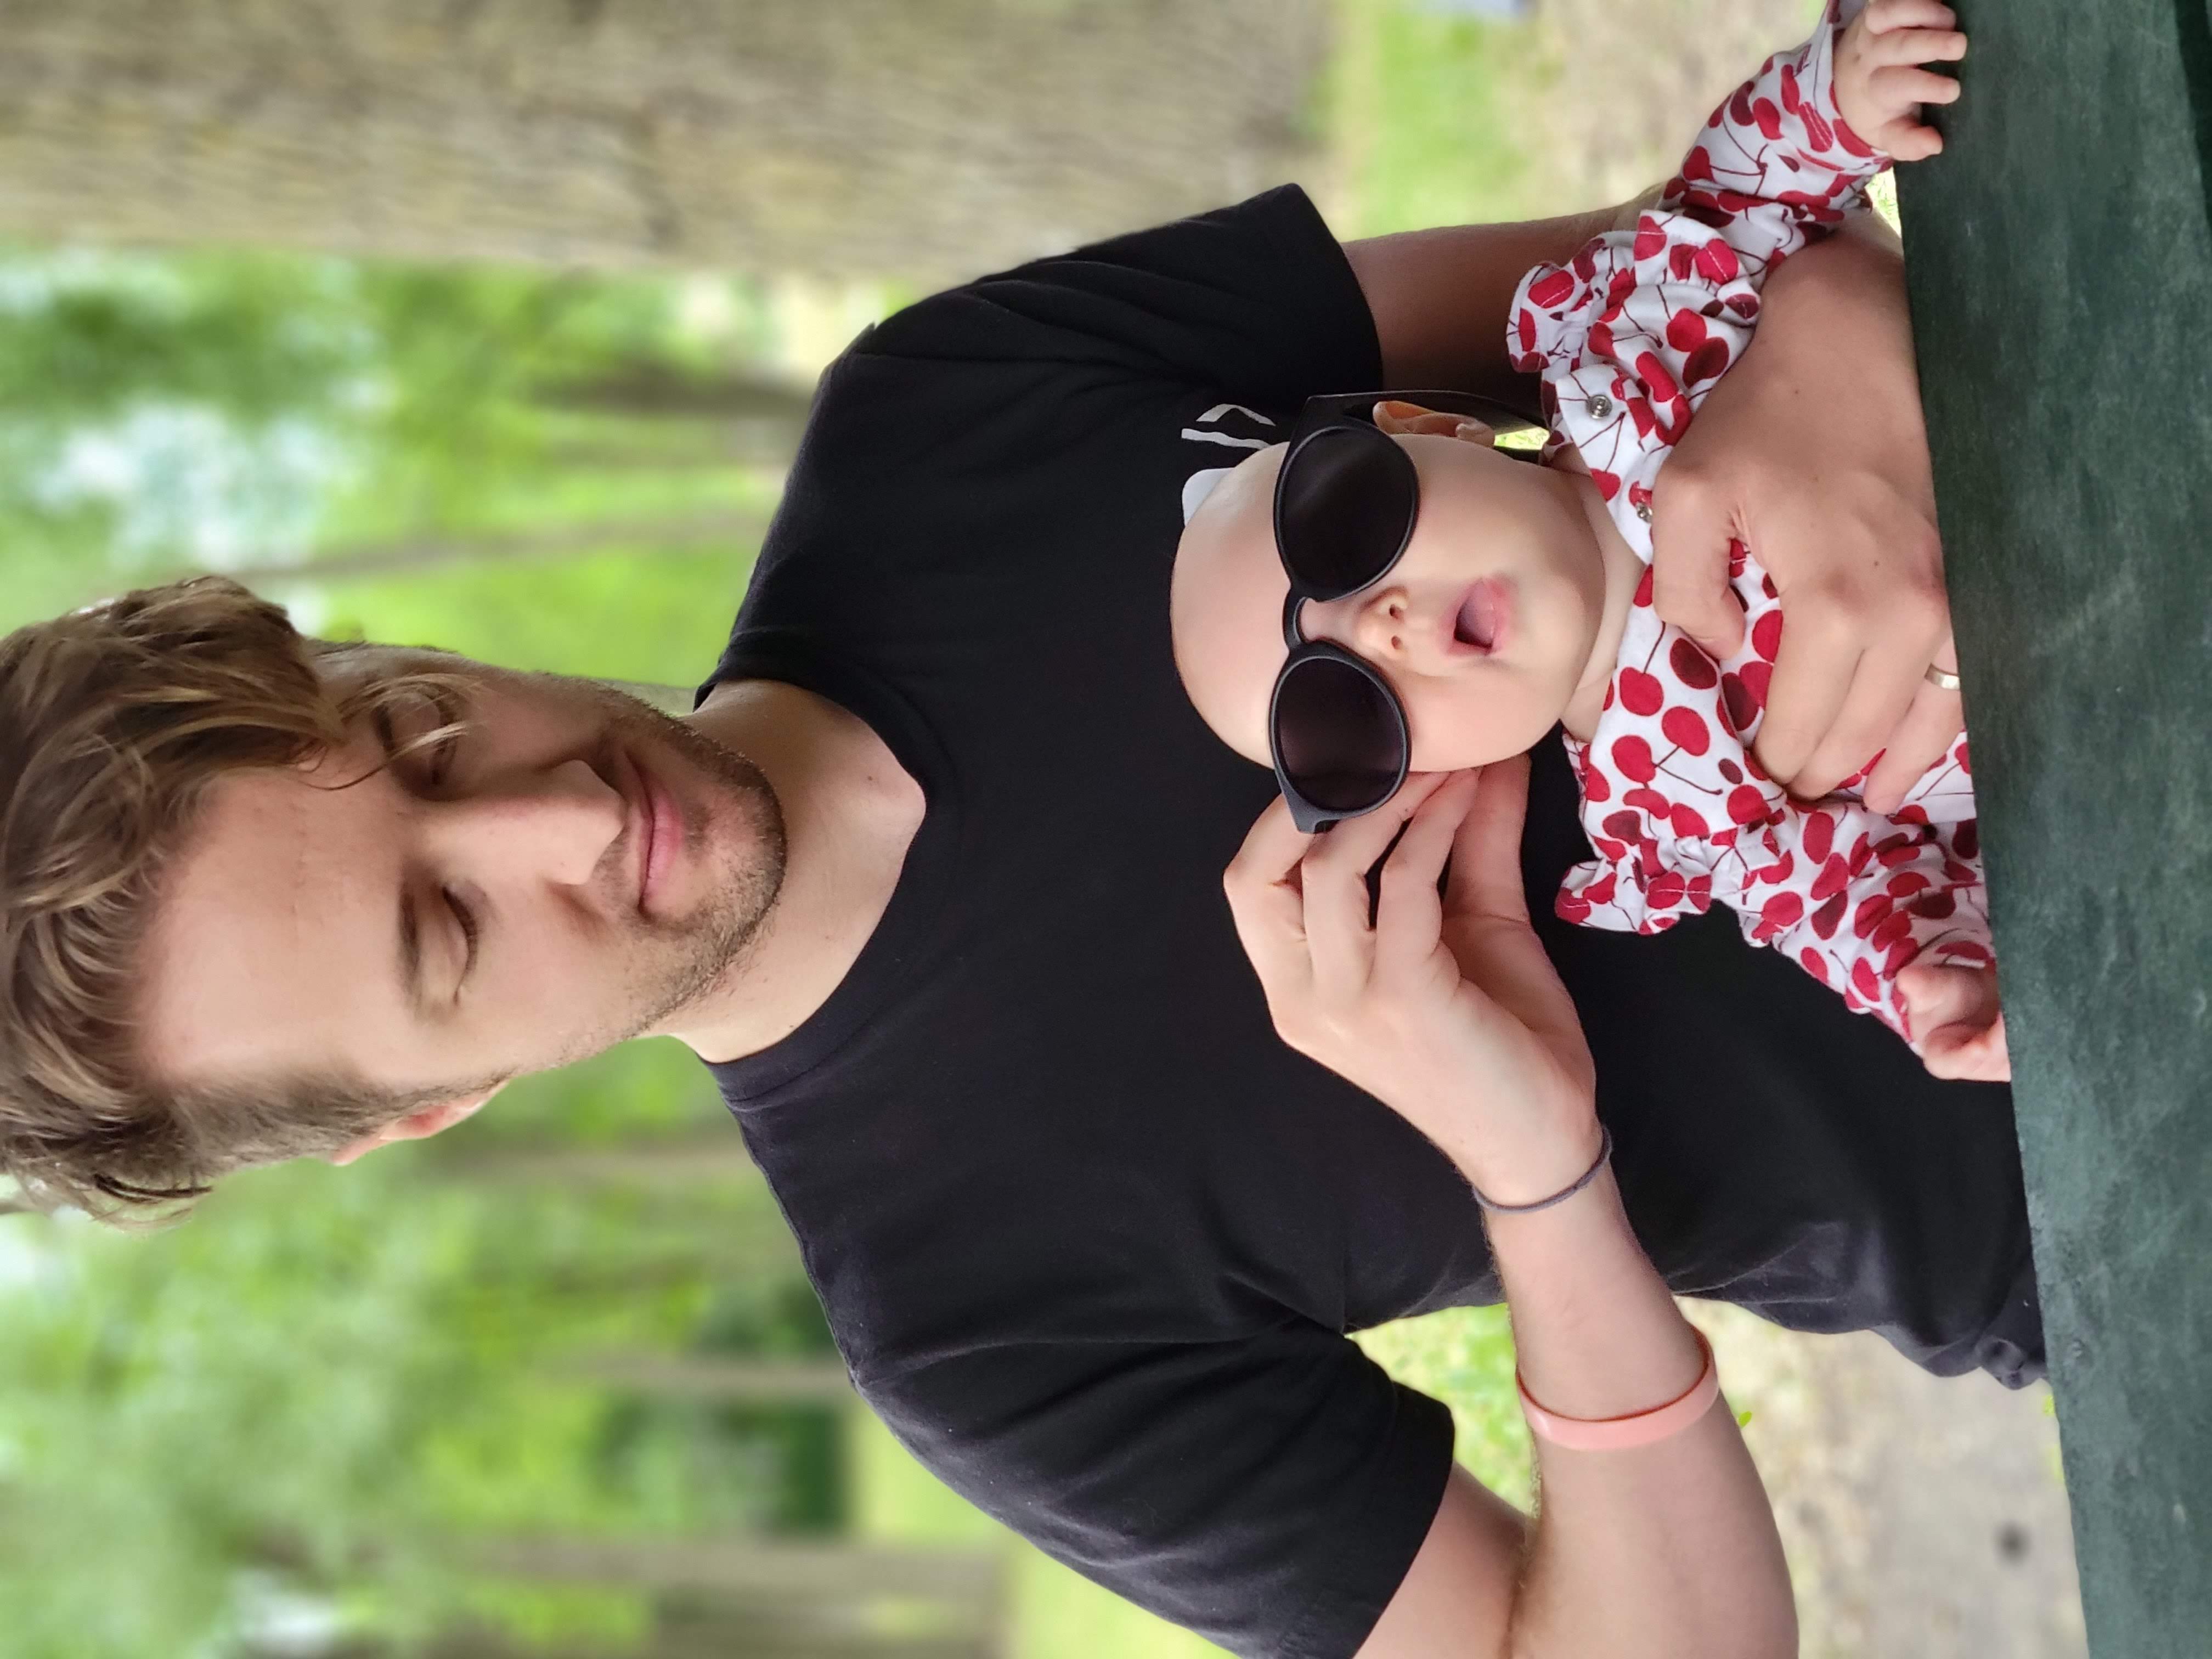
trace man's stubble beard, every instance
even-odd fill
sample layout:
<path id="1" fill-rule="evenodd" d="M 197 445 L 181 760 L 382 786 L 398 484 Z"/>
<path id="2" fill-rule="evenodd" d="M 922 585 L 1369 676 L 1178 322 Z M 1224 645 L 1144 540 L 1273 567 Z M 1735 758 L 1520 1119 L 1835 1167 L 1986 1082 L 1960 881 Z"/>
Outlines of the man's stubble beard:
<path id="1" fill-rule="evenodd" d="M 732 978 L 769 920 L 781 890 L 788 848 L 783 817 L 773 787 L 756 765 L 700 730 L 611 688 L 592 686 L 610 717 L 610 741 L 643 752 L 649 764 L 672 751 L 689 774 L 686 783 L 705 782 L 708 790 L 678 789 L 687 821 L 687 850 L 703 855 L 713 896 L 692 916 L 648 931 L 635 968 L 637 1000 L 621 1023 L 625 1028 L 596 1048 L 644 1035 L 692 1007 Z"/>

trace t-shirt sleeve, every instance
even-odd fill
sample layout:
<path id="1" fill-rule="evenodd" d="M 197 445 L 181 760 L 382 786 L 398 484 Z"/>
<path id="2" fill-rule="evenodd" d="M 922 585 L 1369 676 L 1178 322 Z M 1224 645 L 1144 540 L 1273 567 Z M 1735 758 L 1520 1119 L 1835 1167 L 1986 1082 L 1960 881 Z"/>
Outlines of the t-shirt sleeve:
<path id="1" fill-rule="evenodd" d="M 1279 1659 L 1348 1659 L 1364 1640 L 1402 1579 L 1433 1520 L 1451 1460 L 1452 1423 L 1443 1406 L 1392 1381 L 1349 1340 L 1313 1326 L 1291 1326 L 1235 1342 L 1170 1344 L 1033 1342 L 970 1347 L 860 1383 L 862 1394 L 909 1450 L 966 1498 L 1087 1577 L 1238 1654 Z"/>
<path id="2" fill-rule="evenodd" d="M 1072 393 L 1092 368 L 1101 379 L 1141 380 L 1217 389 L 1249 402 L 1296 403 L 1318 392 L 1365 389 L 1378 383 L 1382 359 L 1370 313 L 1342 249 L 1302 188 L 1286 185 L 1230 207 L 1035 261 L 919 302 L 862 336 L 848 356 L 1037 368 Z"/>
<path id="3" fill-rule="evenodd" d="M 866 331 L 826 371 L 717 680 L 755 674 L 799 679 L 808 663 L 835 655 L 926 702 L 948 643 L 1018 673 L 1044 636 L 1037 619 L 1103 605 L 1154 605 L 1152 590 L 1127 573 L 1164 568 L 1179 529 L 1179 489 L 1194 465 L 1179 428 L 1210 404 L 1243 406 L 1285 425 L 1309 395 L 1373 387 L 1382 371 L 1373 319 L 1345 253 L 1302 190 L 1287 185 L 1233 206 L 1047 258 L 925 299 Z"/>

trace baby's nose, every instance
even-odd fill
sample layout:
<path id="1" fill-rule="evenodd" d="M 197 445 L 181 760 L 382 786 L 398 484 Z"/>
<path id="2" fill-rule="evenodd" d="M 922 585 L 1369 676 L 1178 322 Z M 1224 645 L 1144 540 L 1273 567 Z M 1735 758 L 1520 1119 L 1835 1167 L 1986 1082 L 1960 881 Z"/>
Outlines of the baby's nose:
<path id="1" fill-rule="evenodd" d="M 1390 588 L 1373 595 L 1361 607 L 1355 623 L 1355 635 L 1360 653 L 1378 660 L 1395 660 L 1406 656 L 1413 634 L 1411 608 L 1403 588 Z"/>

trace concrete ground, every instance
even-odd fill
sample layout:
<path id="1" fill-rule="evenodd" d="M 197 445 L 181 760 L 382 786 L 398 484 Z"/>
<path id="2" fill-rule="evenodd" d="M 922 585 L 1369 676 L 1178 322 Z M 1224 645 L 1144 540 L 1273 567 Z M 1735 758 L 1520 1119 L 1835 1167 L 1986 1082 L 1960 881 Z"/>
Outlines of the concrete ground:
<path id="1" fill-rule="evenodd" d="M 2065 1493 L 2060 1481 L 2057 1426 L 2044 1386 L 2014 1394 L 1981 1375 L 1942 1380 L 1926 1375 L 1871 1334 L 1814 1338 L 1781 1330 L 1733 1309 L 1688 1304 L 1688 1311 L 1713 1343 L 1730 1404 L 1753 1415 L 1744 1431 L 1772 1498 L 1799 1601 L 1803 1659 L 2076 1659 L 2086 1654 Z"/>

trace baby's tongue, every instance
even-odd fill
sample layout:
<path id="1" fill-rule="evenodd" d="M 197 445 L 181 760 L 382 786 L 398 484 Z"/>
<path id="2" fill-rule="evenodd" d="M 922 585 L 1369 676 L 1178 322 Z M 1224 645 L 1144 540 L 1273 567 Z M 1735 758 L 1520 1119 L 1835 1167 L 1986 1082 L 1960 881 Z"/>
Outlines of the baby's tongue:
<path id="1" fill-rule="evenodd" d="M 1463 602 L 1455 623 L 1456 637 L 1462 642 L 1489 651 L 1495 642 L 1498 618 L 1497 598 L 1492 583 L 1478 582 Z"/>

